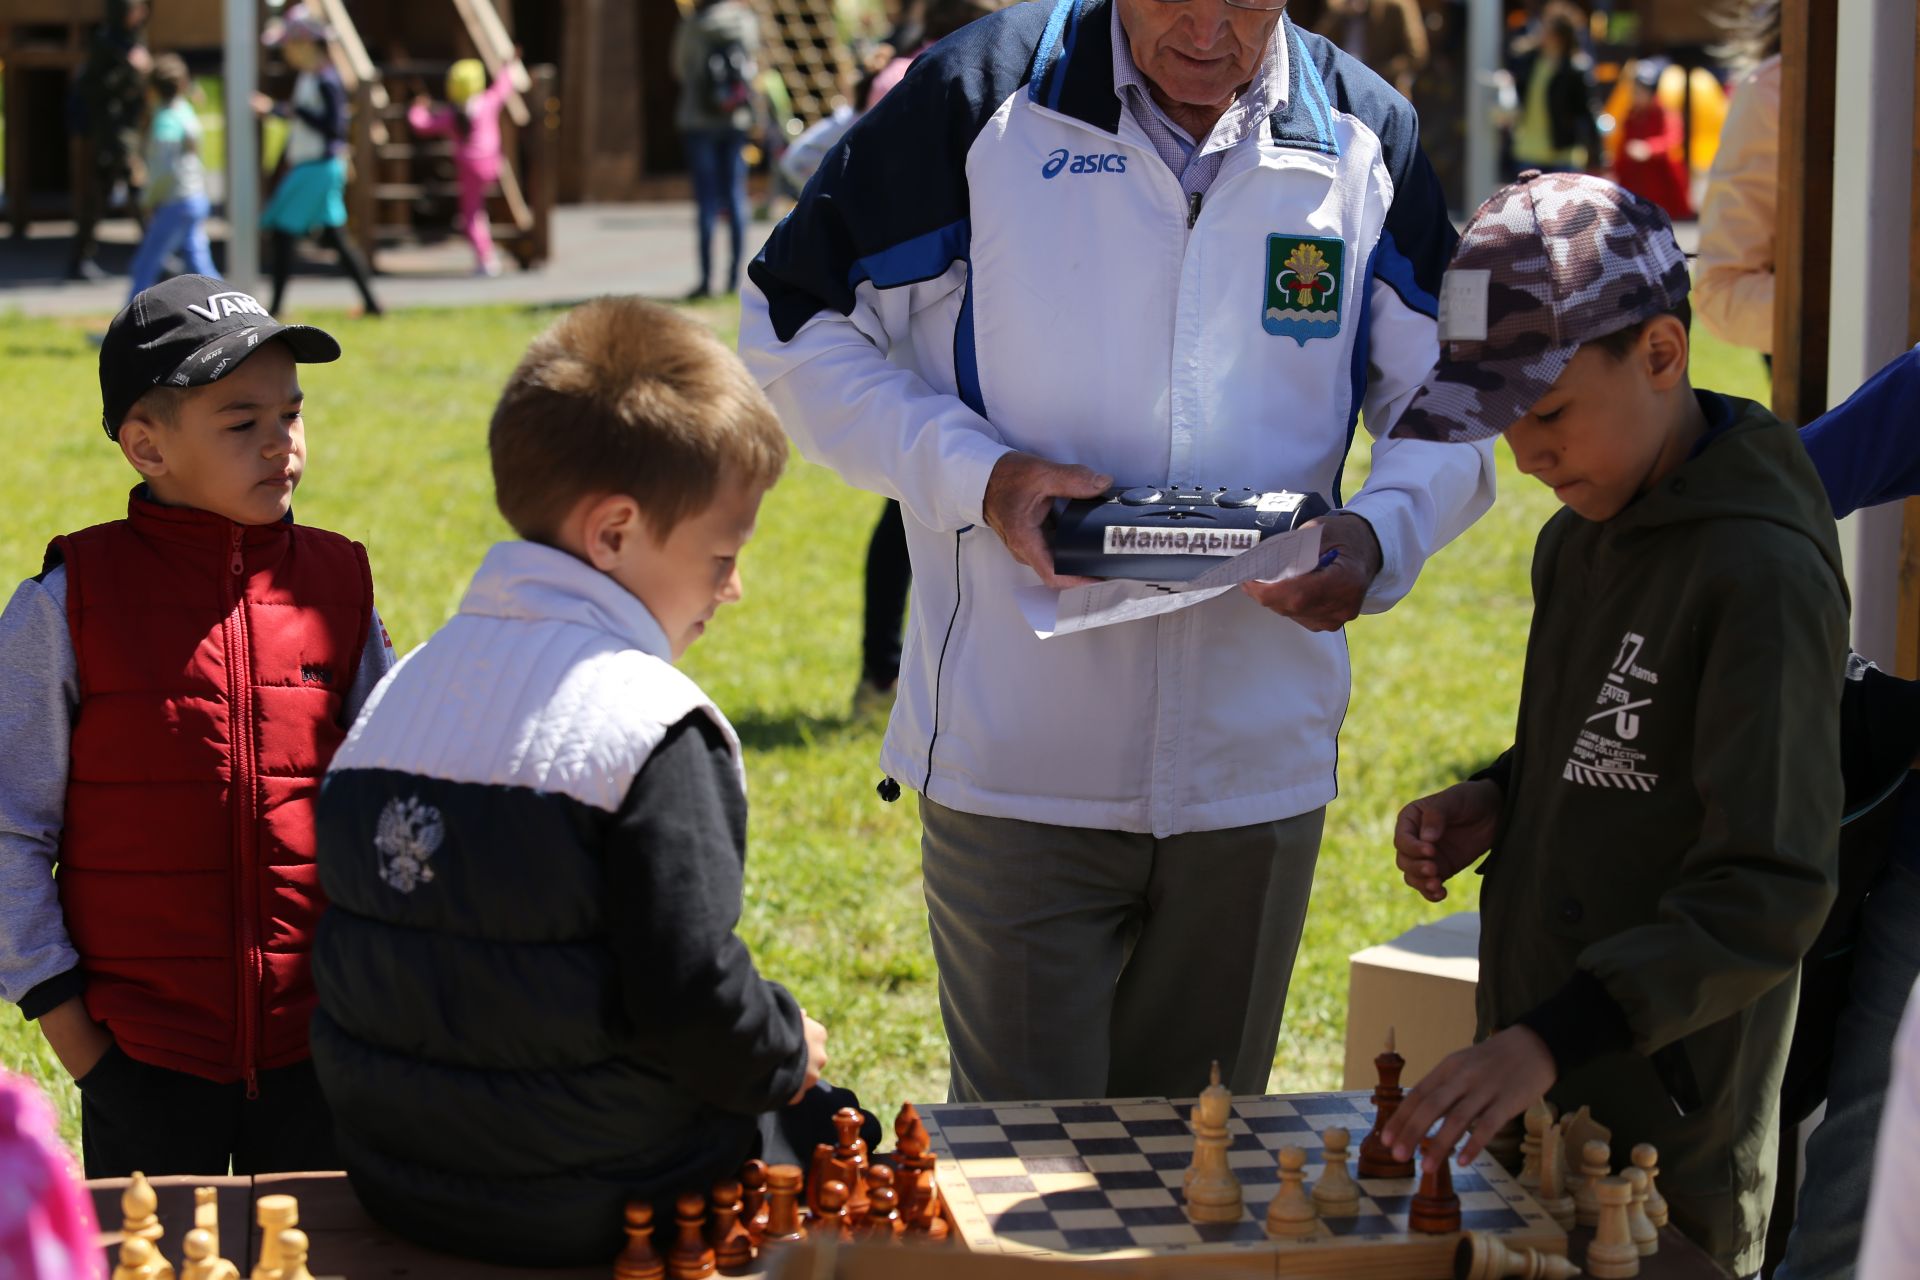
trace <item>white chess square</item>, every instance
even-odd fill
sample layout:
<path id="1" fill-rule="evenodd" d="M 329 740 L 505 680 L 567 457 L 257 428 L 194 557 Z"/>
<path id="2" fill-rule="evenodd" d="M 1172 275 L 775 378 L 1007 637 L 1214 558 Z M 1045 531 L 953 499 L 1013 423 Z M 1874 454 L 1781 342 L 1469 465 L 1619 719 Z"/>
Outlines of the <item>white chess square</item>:
<path id="1" fill-rule="evenodd" d="M 1005 1141 L 1005 1130 L 998 1126 L 959 1126 L 943 1130 L 943 1135 L 949 1144 L 965 1144 L 999 1142 Z"/>
<path id="2" fill-rule="evenodd" d="M 1053 1213 L 1054 1220 L 1062 1231 L 1073 1230 L 1112 1228 L 1123 1225 L 1119 1216 L 1113 1209 L 1086 1209 L 1082 1210 L 1058 1210 Z"/>
<path id="3" fill-rule="evenodd" d="M 1096 1175 L 1091 1172 L 1063 1172 L 1059 1173 L 1033 1173 L 1030 1177 L 1036 1192 L 1044 1194 L 1051 1193 L 1100 1189 Z"/>
<path id="4" fill-rule="evenodd" d="M 1016 1157 L 1007 1157 L 973 1160 L 967 1161 L 965 1171 L 968 1182 L 982 1179 L 1026 1176 L 1025 1165 Z"/>
<path id="5" fill-rule="evenodd" d="M 1124 1125 L 1116 1122 L 1065 1123 L 1064 1128 L 1069 1137 L 1077 1140 L 1094 1139 L 1126 1139 L 1129 1135 Z"/>
<path id="6" fill-rule="evenodd" d="M 1148 1188 L 1126 1188 L 1107 1191 L 1106 1198 L 1115 1209 L 1127 1209 L 1170 1207 L 1179 1203 L 1169 1190 Z"/>
<path id="7" fill-rule="evenodd" d="M 1141 1153 L 1116 1153 L 1114 1154 L 1088 1155 L 1083 1157 L 1083 1161 L 1089 1170 L 1098 1173 L 1138 1172 L 1150 1169 L 1152 1163 Z"/>
<path id="8" fill-rule="evenodd" d="M 1176 1119 L 1181 1118 L 1172 1105 L 1164 1102 L 1145 1102 L 1136 1104 L 1117 1105 L 1113 1108 L 1117 1121 L 1134 1121 Z"/>
<path id="9" fill-rule="evenodd" d="M 1078 1156 L 1078 1150 L 1073 1141 L 1066 1139 L 1050 1140 L 1020 1141 L 1012 1144 L 1017 1155 L 1026 1159 L 1043 1158 L 1064 1158 Z"/>
<path id="10" fill-rule="evenodd" d="M 1052 1124 L 1056 1122 L 1056 1116 L 1053 1110 L 1047 1107 L 994 1108 L 994 1114 L 997 1121 L 1001 1126 L 1016 1125 Z"/>
<path id="11" fill-rule="evenodd" d="M 1145 1246 L 1168 1246 L 1192 1244 L 1199 1241 L 1198 1233 L 1191 1225 L 1182 1224 L 1139 1225 L 1130 1230 L 1135 1243 Z"/>

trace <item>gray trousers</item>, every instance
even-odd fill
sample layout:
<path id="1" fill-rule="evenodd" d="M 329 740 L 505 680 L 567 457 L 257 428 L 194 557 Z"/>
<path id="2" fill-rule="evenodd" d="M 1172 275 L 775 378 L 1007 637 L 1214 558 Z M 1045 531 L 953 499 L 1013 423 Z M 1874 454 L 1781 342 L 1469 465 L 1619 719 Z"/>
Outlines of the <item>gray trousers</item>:
<path id="1" fill-rule="evenodd" d="M 1224 1080 L 1237 1095 L 1265 1092 L 1311 888 L 1325 813 L 1324 808 L 1281 821 L 1160 839 L 1141 834 L 1073 828 L 959 813 L 921 797 L 922 866 L 943 1019 L 951 1054 L 951 1100 L 988 1101 L 1192 1095 L 1207 1084 L 1209 1061 L 1219 1060 Z"/>

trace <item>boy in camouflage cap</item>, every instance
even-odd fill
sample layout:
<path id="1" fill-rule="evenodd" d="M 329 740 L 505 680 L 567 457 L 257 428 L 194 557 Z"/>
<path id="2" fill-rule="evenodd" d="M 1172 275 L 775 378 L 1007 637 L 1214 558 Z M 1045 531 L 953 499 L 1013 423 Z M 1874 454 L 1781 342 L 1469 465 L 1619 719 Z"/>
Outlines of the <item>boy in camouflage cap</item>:
<path id="1" fill-rule="evenodd" d="M 1404 808 L 1394 838 L 1405 881 L 1433 902 L 1446 897 L 1445 880 L 1483 855 L 1478 1043 L 1445 1059 L 1411 1093 L 1386 1131 L 1402 1156 L 1442 1117 L 1441 1151 L 1466 1138 L 1463 1162 L 1543 1092 L 1564 1110 L 1586 1105 L 1612 1130 L 1616 1165 L 1641 1141 L 1655 1144 L 1673 1223 L 1741 1276 L 1760 1269 L 1775 1174 L 1779 1085 L 1794 1019 L 1798 965 L 1832 902 L 1842 800 L 1836 695 L 1843 677 L 1848 605 L 1836 532 L 1820 481 L 1793 430 L 1758 404 L 1694 389 L 1688 379 L 1687 269 L 1664 212 L 1613 184 L 1580 174 L 1528 175 L 1488 200 L 1466 231 L 1442 286 L 1439 361 L 1393 430 L 1440 442 L 1506 435 L 1520 470 L 1550 486 L 1565 506 L 1540 532 L 1532 567 L 1535 602 L 1514 745 L 1483 773 Z"/>

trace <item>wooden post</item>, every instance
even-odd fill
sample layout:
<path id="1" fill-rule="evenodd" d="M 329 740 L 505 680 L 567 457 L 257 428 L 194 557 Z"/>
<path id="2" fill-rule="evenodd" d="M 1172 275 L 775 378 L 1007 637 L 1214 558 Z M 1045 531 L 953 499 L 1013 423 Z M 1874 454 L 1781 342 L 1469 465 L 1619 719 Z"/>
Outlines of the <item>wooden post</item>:
<path id="1" fill-rule="evenodd" d="M 1920 498 L 1908 498 L 1904 504 L 1901 552 L 1898 574 L 1898 605 L 1895 658 L 1896 674 L 1909 679 L 1920 678 Z M 1915 89 L 1913 151 L 1909 210 L 1910 234 L 1909 265 L 1909 343 L 1920 344 L 1920 3 L 1916 3 Z"/>
<path id="2" fill-rule="evenodd" d="M 531 71 L 531 87 L 527 96 L 531 115 L 529 124 L 522 132 L 522 152 L 526 182 L 526 193 L 533 221 L 525 239 L 527 245 L 522 265 L 531 266 L 543 263 L 550 258 L 552 213 L 556 200 L 558 181 L 556 145 L 560 124 L 560 105 L 554 67 L 542 64 Z"/>
<path id="3" fill-rule="evenodd" d="M 1773 412 L 1791 423 L 1804 424 L 1825 411 L 1829 344 L 1834 122 L 1837 61 L 1837 7 L 1828 0 L 1783 0 L 1781 16 L 1782 54 L 1773 359 Z"/>
<path id="4" fill-rule="evenodd" d="M 363 81 L 354 88 L 349 133 L 353 172 L 346 192 L 350 235 L 364 250 L 370 271 L 377 271 L 377 256 L 379 251 L 377 186 L 380 178 L 378 145 L 375 139 L 376 131 L 383 135 L 385 131 L 376 104 L 376 81 Z"/>

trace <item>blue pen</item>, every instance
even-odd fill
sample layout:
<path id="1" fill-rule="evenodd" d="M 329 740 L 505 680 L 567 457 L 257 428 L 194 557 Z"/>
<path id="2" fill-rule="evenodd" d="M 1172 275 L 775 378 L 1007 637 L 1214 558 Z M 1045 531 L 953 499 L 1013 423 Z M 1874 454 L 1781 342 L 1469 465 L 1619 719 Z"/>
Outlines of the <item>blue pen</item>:
<path id="1" fill-rule="evenodd" d="M 1321 554 L 1316 565 L 1316 572 L 1330 566 L 1338 560 L 1340 553 L 1338 546 L 1327 550 Z"/>

